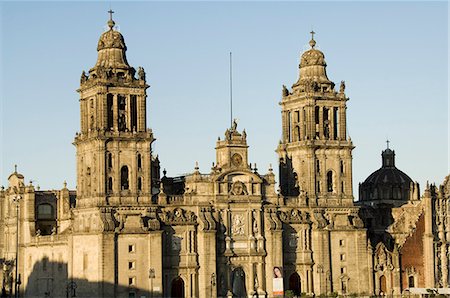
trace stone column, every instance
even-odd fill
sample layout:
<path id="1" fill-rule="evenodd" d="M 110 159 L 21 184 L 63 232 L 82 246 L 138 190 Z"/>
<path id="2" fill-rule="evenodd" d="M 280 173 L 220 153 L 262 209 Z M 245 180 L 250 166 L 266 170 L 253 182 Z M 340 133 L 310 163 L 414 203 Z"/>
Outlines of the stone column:
<path id="1" fill-rule="evenodd" d="M 335 139 L 335 130 L 334 107 L 330 107 L 329 114 L 329 121 L 330 139 L 333 140 Z"/>
<path id="2" fill-rule="evenodd" d="M 99 275 L 102 284 L 99 288 L 102 297 L 115 297 L 115 293 L 116 291 L 115 287 L 116 281 L 116 276 L 115 272 L 118 265 L 117 244 L 117 238 L 113 232 L 110 232 L 101 234 L 100 241 L 101 245 L 100 258 L 102 266 L 101 267 L 101 272 Z"/>
<path id="3" fill-rule="evenodd" d="M 218 277 L 216 270 L 216 230 L 205 230 L 198 233 L 198 249 L 201 253 L 200 252 L 198 256 L 199 264 L 199 284 L 201 285 L 199 288 L 199 298 L 213 298 L 217 297 Z"/>
<path id="4" fill-rule="evenodd" d="M 324 138 L 324 124 L 323 113 L 324 109 L 323 107 L 319 107 L 319 137 L 320 139 Z M 315 129 L 316 131 L 316 128 Z"/>
<path id="5" fill-rule="evenodd" d="M 346 140 L 346 107 L 344 104 L 344 106 L 339 108 L 339 115 L 340 119 L 339 130 L 340 130 L 339 135 L 341 140 Z"/>
<path id="6" fill-rule="evenodd" d="M 131 98 L 130 94 L 127 94 L 126 97 L 126 126 L 129 131 L 132 131 L 131 120 L 131 112 L 132 114 L 131 105 Z"/>
<path id="7" fill-rule="evenodd" d="M 448 286 L 448 274 L 449 276 L 448 267 L 448 261 L 449 263 L 447 251 L 447 246 L 444 241 L 441 246 L 441 263 L 442 281 L 441 280 L 443 288 Z"/>
<path id="8" fill-rule="evenodd" d="M 118 96 L 119 95 L 115 94 L 113 96 L 113 123 L 114 131 L 117 132 L 118 130 Z"/>
<path id="9" fill-rule="evenodd" d="M 423 198 L 424 209 L 425 229 L 423 237 L 424 251 L 424 260 L 434 260 L 432 261 L 425 262 L 424 274 L 425 278 L 425 287 L 431 288 L 435 286 L 435 269 L 434 264 L 438 261 L 434 254 L 434 248 L 433 241 L 434 237 L 432 229 L 433 229 L 433 203 L 436 201 L 432 199 L 429 191 L 425 190 Z"/>
<path id="10" fill-rule="evenodd" d="M 163 297 L 163 266 L 162 262 L 163 256 L 163 231 L 158 230 L 149 232 L 148 237 L 148 246 L 150 249 L 148 257 L 148 262 L 149 266 L 148 271 L 150 274 L 150 269 L 154 269 L 154 278 L 149 278 L 148 291 L 151 297 Z"/>

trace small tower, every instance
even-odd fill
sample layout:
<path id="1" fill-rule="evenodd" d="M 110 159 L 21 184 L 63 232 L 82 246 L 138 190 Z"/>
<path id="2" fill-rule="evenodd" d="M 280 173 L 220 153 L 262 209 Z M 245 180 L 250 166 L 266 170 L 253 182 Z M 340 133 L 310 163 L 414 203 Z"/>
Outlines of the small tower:
<path id="1" fill-rule="evenodd" d="M 234 168 L 235 169 L 245 169 L 249 168 L 248 161 L 248 147 L 246 139 L 247 135 L 244 129 L 240 134 L 237 129 L 237 123 L 235 119 L 231 128 L 226 130 L 225 135 L 225 140 L 217 140 L 216 151 L 216 155 L 217 167 L 224 169 Z"/>
<path id="2" fill-rule="evenodd" d="M 352 151 L 354 147 L 346 132 L 346 103 L 348 99 L 345 95 L 345 84 L 342 80 L 338 93 L 334 88 L 335 84 L 327 78 L 324 54 L 315 48 L 314 32 L 311 32 L 312 37 L 309 43 L 311 48 L 302 54 L 299 69 L 299 78 L 290 91 L 283 85 L 282 99 L 280 103 L 282 110 L 282 138 L 277 150 L 280 160 L 280 185 L 282 194 L 286 196 L 296 196 L 302 193 L 309 197 L 311 203 L 323 206 L 338 205 L 352 205 L 353 200 L 352 189 Z"/>
<path id="3" fill-rule="evenodd" d="M 115 23 L 112 18 L 112 10 L 110 18 L 107 22 L 109 29 L 101 35 L 97 46 L 98 56 L 95 66 L 89 70 L 88 75 L 83 71 L 78 91 L 80 95 L 81 132 L 76 135 L 74 143 L 77 150 L 77 207 L 128 204 L 149 201 L 151 197 L 152 181 L 152 168 L 151 145 L 154 140 L 151 130 L 146 128 L 146 90 L 149 86 L 146 82 L 144 69 L 139 67 L 136 75 L 136 70 L 129 65 L 125 54 L 127 49 L 122 34 L 114 29 Z"/>

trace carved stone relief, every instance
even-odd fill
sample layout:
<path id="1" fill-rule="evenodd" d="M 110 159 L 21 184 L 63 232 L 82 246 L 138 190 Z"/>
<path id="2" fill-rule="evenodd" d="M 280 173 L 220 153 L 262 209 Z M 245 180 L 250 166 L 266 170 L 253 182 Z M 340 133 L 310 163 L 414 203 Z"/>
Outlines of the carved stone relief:
<path id="1" fill-rule="evenodd" d="M 238 236 L 245 235 L 245 221 L 244 214 L 233 214 L 232 219 L 232 227 L 231 232 L 232 230 L 232 235 L 236 235 Z"/>

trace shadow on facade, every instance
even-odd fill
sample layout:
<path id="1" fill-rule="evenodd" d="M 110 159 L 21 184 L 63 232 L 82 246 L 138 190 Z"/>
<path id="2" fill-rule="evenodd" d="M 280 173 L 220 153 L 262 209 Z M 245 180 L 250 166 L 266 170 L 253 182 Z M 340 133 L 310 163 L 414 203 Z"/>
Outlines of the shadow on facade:
<path id="1" fill-rule="evenodd" d="M 135 298 L 153 298 L 164 297 L 162 292 L 150 292 L 132 285 L 123 285 L 113 284 L 106 282 L 95 282 L 82 278 L 68 279 L 68 265 L 63 262 L 50 262 L 48 258 L 44 258 L 35 263 L 28 276 L 23 282 L 20 292 L 22 297 L 71 297 L 90 297 L 111 297 L 112 293 L 114 297 Z M 115 278 L 118 279 L 117 272 Z M 6 297 L 10 297 L 8 294 Z"/>
<path id="2" fill-rule="evenodd" d="M 286 157 L 280 159 L 279 165 L 280 181 L 280 189 L 283 196 L 297 196 L 301 193 L 299 191 L 300 189 L 298 184 L 297 173 L 294 171 L 291 158 Z"/>

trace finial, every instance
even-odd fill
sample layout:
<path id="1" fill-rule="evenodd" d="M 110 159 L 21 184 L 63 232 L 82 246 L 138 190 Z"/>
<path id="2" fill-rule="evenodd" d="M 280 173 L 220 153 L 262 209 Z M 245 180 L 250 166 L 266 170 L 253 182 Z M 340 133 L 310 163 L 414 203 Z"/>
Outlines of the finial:
<path id="1" fill-rule="evenodd" d="M 66 189 L 67 187 L 67 183 L 65 179 L 63 183 L 63 188 Z"/>
<path id="2" fill-rule="evenodd" d="M 198 162 L 197 160 L 195 163 L 195 169 L 194 167 L 195 171 L 197 171 L 199 170 Z"/>
<path id="3" fill-rule="evenodd" d="M 111 31 L 113 27 L 114 27 L 115 23 L 112 18 L 112 13 L 113 15 L 114 11 L 113 12 L 111 8 L 108 12 L 110 14 L 110 18 L 107 23 L 110 28 Z"/>
<path id="4" fill-rule="evenodd" d="M 313 30 L 309 33 L 311 33 L 311 39 L 309 43 L 312 49 L 313 48 L 314 48 L 316 44 L 316 40 L 315 42 L 314 37 L 315 32 Z"/>
<path id="5" fill-rule="evenodd" d="M 390 142 L 388 138 L 386 141 L 387 145 L 387 149 L 389 149 L 389 144 Z"/>
<path id="6" fill-rule="evenodd" d="M 269 172 L 271 172 L 273 171 L 272 164 L 272 163 L 269 164 L 269 170 L 268 168 Z"/>
<path id="7" fill-rule="evenodd" d="M 17 173 L 17 164 L 15 164 L 14 167 L 15 168 L 14 173 Z"/>
<path id="8" fill-rule="evenodd" d="M 167 173 L 166 169 L 164 168 L 163 172 L 163 176 L 166 177 L 166 173 Z"/>

